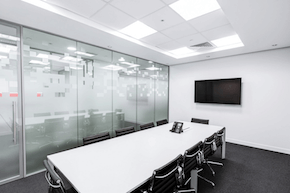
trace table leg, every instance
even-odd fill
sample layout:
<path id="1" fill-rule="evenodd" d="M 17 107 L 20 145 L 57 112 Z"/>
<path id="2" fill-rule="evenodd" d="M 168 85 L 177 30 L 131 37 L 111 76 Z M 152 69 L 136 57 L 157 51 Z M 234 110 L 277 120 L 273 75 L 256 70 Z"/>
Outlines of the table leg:
<path id="1" fill-rule="evenodd" d="M 191 171 L 191 176 L 190 187 L 195 189 L 195 192 L 197 193 L 198 191 L 198 170 L 196 169 Z"/>
<path id="2" fill-rule="evenodd" d="M 224 131 L 224 133 L 222 137 L 222 146 L 221 151 L 222 159 L 225 159 L 226 149 L 226 139 L 225 141 L 226 137 L 225 139 L 226 132 L 226 128 Z"/>

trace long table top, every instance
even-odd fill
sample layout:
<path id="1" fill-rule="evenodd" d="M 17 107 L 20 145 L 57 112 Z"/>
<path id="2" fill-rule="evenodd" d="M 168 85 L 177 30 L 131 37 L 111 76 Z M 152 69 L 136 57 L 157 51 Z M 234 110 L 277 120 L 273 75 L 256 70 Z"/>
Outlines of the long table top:
<path id="1" fill-rule="evenodd" d="M 185 122 L 183 123 L 184 132 L 180 134 L 170 132 L 173 123 L 168 124 L 141 131 L 89 145 L 66 151 L 47 156 L 50 163 L 59 169 L 67 178 L 78 192 L 85 193 L 93 193 L 97 192 L 110 193 L 124 193 L 129 191 L 147 179 L 152 175 L 153 170 L 159 168 L 173 159 L 180 154 L 184 154 L 184 151 L 223 128 L 224 127 Z"/>

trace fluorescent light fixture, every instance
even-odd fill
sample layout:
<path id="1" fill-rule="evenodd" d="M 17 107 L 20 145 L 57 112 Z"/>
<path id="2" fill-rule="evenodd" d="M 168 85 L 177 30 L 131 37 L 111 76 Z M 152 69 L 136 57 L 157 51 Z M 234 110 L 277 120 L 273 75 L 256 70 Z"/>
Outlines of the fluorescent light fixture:
<path id="1" fill-rule="evenodd" d="M 10 51 L 10 49 L 5 47 L 0 47 L 0 52 L 9 53 Z"/>
<path id="2" fill-rule="evenodd" d="M 78 51 L 74 52 L 79 55 L 82 55 L 90 57 L 95 56 L 95 55 L 83 52 Z"/>
<path id="3" fill-rule="evenodd" d="M 123 64 L 129 65 L 131 67 L 135 67 L 140 66 L 140 65 L 132 63 L 126 62 L 120 62 Z"/>
<path id="4" fill-rule="evenodd" d="M 11 40 L 16 41 L 20 41 L 20 38 L 13 36 L 2 34 L 0 32 L 0 38 Z"/>
<path id="5" fill-rule="evenodd" d="M 160 69 L 156 67 L 155 68 L 153 64 L 152 67 L 146 68 L 147 69 L 152 71 L 157 70 L 158 70 Z"/>
<path id="6" fill-rule="evenodd" d="M 109 65 L 104 67 L 103 68 L 103 69 L 116 71 L 119 70 L 123 69 L 124 68 L 119 66 L 113 65 Z"/>
<path id="7" fill-rule="evenodd" d="M 81 58 L 77 58 L 69 56 L 66 56 L 61 59 L 64 60 L 74 62 L 78 62 L 82 60 Z"/>
<path id="8" fill-rule="evenodd" d="M 234 36 L 230 36 L 226 37 L 211 41 L 214 44 L 218 47 L 221 47 L 235 44 L 242 43 L 242 42 L 238 35 L 232 35 Z"/>
<path id="9" fill-rule="evenodd" d="M 48 56 L 49 55 L 40 53 L 36 56 L 39 58 L 48 58 Z"/>
<path id="10" fill-rule="evenodd" d="M 136 39 L 140 39 L 147 36 L 157 32 L 157 31 L 148 26 L 143 23 L 139 21 L 137 21 L 132 24 L 126 27 L 119 31 L 122 33 L 130 36 Z"/>
<path id="11" fill-rule="evenodd" d="M 0 55 L 0 59 L 7 58 L 7 56 Z"/>
<path id="12" fill-rule="evenodd" d="M 44 62 L 37 60 L 32 60 L 28 63 L 32 64 L 36 64 L 47 65 L 51 63 L 47 62 Z"/>
<path id="13" fill-rule="evenodd" d="M 132 70 L 130 71 L 125 72 L 128 74 L 133 74 L 137 72 Z"/>
<path id="14" fill-rule="evenodd" d="M 195 50 L 190 49 L 186 47 L 181 47 L 183 48 L 174 49 L 176 50 L 171 50 L 170 52 L 175 55 L 183 55 L 195 52 Z"/>
<path id="15" fill-rule="evenodd" d="M 74 66 L 70 67 L 71 69 L 78 70 L 82 70 L 84 68 L 80 67 L 72 67 Z"/>
<path id="16" fill-rule="evenodd" d="M 152 61 L 148 61 L 148 63 L 152 64 L 153 62 Z"/>
<path id="17" fill-rule="evenodd" d="M 67 47 L 67 49 L 72 51 L 76 51 L 76 48 L 74 47 Z"/>
<path id="18" fill-rule="evenodd" d="M 124 62 L 126 60 L 122 57 L 117 61 Z"/>
<path id="19" fill-rule="evenodd" d="M 200 16 L 211 12 L 217 10 L 221 8 L 216 0 L 179 0 L 169 6 L 175 11 L 182 17 L 187 21 Z"/>

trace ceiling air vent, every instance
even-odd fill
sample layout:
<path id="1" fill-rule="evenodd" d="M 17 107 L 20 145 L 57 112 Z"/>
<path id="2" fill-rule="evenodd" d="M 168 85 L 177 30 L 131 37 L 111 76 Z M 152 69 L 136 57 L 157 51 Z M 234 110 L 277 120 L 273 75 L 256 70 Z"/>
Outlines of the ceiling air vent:
<path id="1" fill-rule="evenodd" d="M 191 47 L 189 48 L 211 48 L 216 47 L 214 45 L 209 42 L 205 42 L 203 43 L 189 46 Z"/>

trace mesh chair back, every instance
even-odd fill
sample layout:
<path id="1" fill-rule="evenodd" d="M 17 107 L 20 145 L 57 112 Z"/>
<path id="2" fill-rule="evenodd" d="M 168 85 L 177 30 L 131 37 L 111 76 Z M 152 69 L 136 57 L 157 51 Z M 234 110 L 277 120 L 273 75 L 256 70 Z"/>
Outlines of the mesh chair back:
<path id="1" fill-rule="evenodd" d="M 203 150 L 203 155 L 205 159 L 212 155 L 213 155 L 216 150 L 217 146 L 216 145 L 216 133 L 214 133 L 214 134 L 204 140 L 203 145 L 202 152 Z"/>
<path id="2" fill-rule="evenodd" d="M 197 143 L 197 144 L 185 151 L 185 153 L 183 157 L 185 179 L 187 181 L 191 176 L 191 170 L 196 169 L 200 167 L 202 163 L 201 164 L 200 156 L 202 145 L 202 141 L 201 141 Z"/>
<path id="3" fill-rule="evenodd" d="M 209 120 L 201 119 L 196 118 L 192 118 L 191 121 L 191 122 L 205 124 L 209 124 Z"/>
<path id="4" fill-rule="evenodd" d="M 129 126 L 131 127 L 126 127 L 121 129 L 115 130 L 116 137 L 128 134 L 135 132 L 134 126 Z"/>
<path id="5" fill-rule="evenodd" d="M 53 114 L 58 115 L 62 115 L 69 114 L 69 111 L 58 111 L 60 112 L 56 112 Z"/>
<path id="6" fill-rule="evenodd" d="M 174 190 L 177 186 L 177 182 L 176 175 L 178 175 L 178 171 L 180 162 L 182 162 L 182 155 L 180 154 L 174 159 L 165 165 L 158 169 L 154 170 L 149 188 L 149 192 L 160 193 L 167 193 L 174 192 Z"/>
<path id="7" fill-rule="evenodd" d="M 35 117 L 50 116 L 51 116 L 51 113 L 49 112 L 45 112 L 47 113 L 35 113 L 34 116 Z"/>
<path id="8" fill-rule="evenodd" d="M 216 146 L 218 147 L 222 146 L 223 142 L 223 137 L 225 134 L 225 126 L 224 128 L 220 130 L 217 132 L 216 141 Z"/>
<path id="9" fill-rule="evenodd" d="M 167 124 L 168 123 L 167 119 L 163 119 L 165 120 L 161 120 L 156 122 L 157 126 L 164 125 L 162 124 Z"/>
<path id="10" fill-rule="evenodd" d="M 74 113 L 86 113 L 86 111 L 84 110 L 77 110 L 79 111 L 74 111 Z"/>
<path id="11" fill-rule="evenodd" d="M 46 160 L 44 160 L 43 163 L 46 169 L 45 175 L 45 179 L 46 179 L 49 185 L 49 192 L 56 192 L 65 193 L 65 188 L 62 180 L 59 176 L 48 163 L 48 161 Z"/>
<path id="12" fill-rule="evenodd" d="M 91 136 L 84 138 L 83 139 L 83 145 L 86 145 L 102 141 L 106 140 L 111 138 L 109 132 L 103 132 L 105 133 L 96 134 L 98 135 Z"/>
<path id="13" fill-rule="evenodd" d="M 155 127 L 154 123 L 152 121 L 151 123 L 147 123 L 147 124 L 140 125 L 140 129 L 142 130 L 151 128 Z"/>

